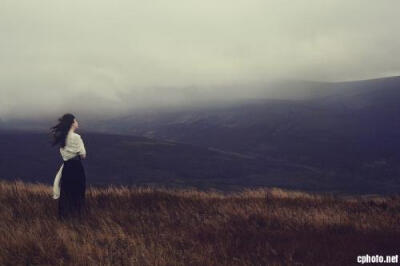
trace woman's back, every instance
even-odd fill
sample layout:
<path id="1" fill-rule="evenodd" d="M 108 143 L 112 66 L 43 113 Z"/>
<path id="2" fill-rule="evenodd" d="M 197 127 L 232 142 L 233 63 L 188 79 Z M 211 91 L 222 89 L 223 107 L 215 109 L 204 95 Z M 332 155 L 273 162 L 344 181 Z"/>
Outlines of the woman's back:
<path id="1" fill-rule="evenodd" d="M 70 130 L 66 138 L 66 143 L 65 147 L 60 147 L 60 152 L 62 157 L 64 161 L 66 161 L 78 155 L 80 155 L 83 157 L 87 156 L 86 155 L 86 151 L 85 146 L 82 139 L 80 135 Z"/>

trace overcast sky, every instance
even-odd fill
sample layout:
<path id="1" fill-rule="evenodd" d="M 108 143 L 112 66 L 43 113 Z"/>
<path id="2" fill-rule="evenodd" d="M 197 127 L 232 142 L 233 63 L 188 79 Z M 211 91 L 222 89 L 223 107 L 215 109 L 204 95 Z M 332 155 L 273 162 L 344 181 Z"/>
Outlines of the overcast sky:
<path id="1" fill-rule="evenodd" d="M 60 112 L 91 113 L 114 113 L 136 107 L 149 107 L 161 105 L 174 105 L 224 97 L 236 97 L 252 94 L 241 89 L 248 84 L 262 83 L 272 79 L 294 79 L 328 81 L 337 81 L 372 78 L 400 74 L 400 22 L 399 18 L 400 0 L 371 1 L 367 0 L 303 0 L 259 0 L 163 0 L 122 1 L 114 0 L 0 0 L 0 117 L 29 117 L 49 114 L 58 117 Z"/>

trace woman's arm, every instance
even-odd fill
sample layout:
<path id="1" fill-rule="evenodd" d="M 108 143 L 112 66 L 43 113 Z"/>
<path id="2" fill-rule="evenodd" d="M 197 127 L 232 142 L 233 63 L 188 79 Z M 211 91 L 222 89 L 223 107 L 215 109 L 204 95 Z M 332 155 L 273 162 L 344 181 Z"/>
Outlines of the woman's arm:
<path id="1" fill-rule="evenodd" d="M 83 159 L 87 158 L 86 157 L 86 151 L 84 143 L 80 135 L 78 135 L 79 150 L 78 153 L 81 157 Z"/>

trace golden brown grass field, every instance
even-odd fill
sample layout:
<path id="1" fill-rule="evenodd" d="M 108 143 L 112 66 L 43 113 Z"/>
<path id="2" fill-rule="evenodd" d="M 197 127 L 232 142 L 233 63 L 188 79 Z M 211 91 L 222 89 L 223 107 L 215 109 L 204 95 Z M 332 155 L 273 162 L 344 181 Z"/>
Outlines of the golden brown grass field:
<path id="1" fill-rule="evenodd" d="M 87 207 L 84 221 L 74 220 L 63 222 L 57 220 L 57 201 L 51 198 L 52 189 L 49 185 L 2 180 L 0 186 L 0 265 L 355 265 L 357 255 L 371 254 L 390 255 L 399 254 L 400 238 L 400 195 L 372 197 L 344 197 L 285 190 L 275 188 L 249 189 L 233 193 L 225 193 L 214 191 L 200 191 L 193 189 L 135 188 L 113 186 L 106 188 L 88 188 L 86 193 Z"/>

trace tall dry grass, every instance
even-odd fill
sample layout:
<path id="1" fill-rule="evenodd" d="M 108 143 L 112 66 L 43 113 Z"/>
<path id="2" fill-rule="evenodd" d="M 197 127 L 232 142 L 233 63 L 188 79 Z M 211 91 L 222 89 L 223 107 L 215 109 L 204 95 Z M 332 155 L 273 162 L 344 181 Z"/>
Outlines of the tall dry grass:
<path id="1" fill-rule="evenodd" d="M 349 265 L 356 264 L 357 255 L 370 254 L 393 255 L 398 251 L 400 236 L 400 196 L 368 198 L 344 198 L 271 188 L 248 190 L 241 192 L 226 194 L 213 191 L 203 192 L 192 189 L 117 188 L 111 187 L 105 189 L 89 188 L 86 193 L 87 207 L 85 220 L 57 221 L 57 201 L 51 198 L 51 187 L 43 184 L 0 181 L 0 265 Z"/>

